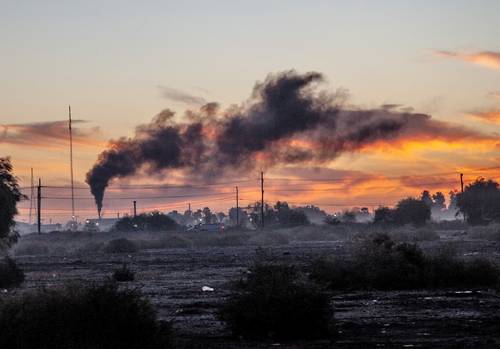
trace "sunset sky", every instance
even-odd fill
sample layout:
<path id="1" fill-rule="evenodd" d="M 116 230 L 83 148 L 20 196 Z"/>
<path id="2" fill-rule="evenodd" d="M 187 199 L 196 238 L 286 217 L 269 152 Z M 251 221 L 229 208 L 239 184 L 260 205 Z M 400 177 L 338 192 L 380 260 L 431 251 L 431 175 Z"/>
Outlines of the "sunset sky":
<path id="1" fill-rule="evenodd" d="M 424 189 L 447 192 L 459 188 L 459 173 L 463 172 L 467 183 L 479 176 L 500 179 L 500 2 L 496 0 L 470 1 L 184 1 L 145 1 L 140 3 L 124 1 L 5 1 L 0 12 L 0 65 L 2 69 L 0 88 L 0 156 L 10 156 L 23 187 L 29 186 L 30 167 L 44 184 L 55 187 L 68 186 L 70 177 L 67 120 L 68 105 L 72 105 L 74 122 L 74 151 L 77 215 L 82 218 L 96 216 L 94 203 L 85 183 L 85 175 L 112 138 L 133 137 L 136 125 L 147 123 L 166 107 L 175 111 L 179 120 L 187 109 L 195 111 L 207 102 L 218 102 L 223 109 L 243 104 L 250 98 L 256 82 L 265 80 L 269 74 L 293 69 L 300 73 L 318 71 L 326 77 L 321 90 L 342 91 L 346 107 L 367 109 L 392 108 L 430 115 L 435 122 L 434 128 L 406 134 L 396 139 L 381 140 L 328 162 L 281 165 L 264 169 L 266 178 L 266 199 L 271 202 L 281 199 L 296 205 L 315 204 L 330 212 L 358 206 L 392 205 L 405 195 L 417 195 Z M 234 186 L 240 186 L 242 206 L 258 200 L 259 169 L 236 178 L 214 179 L 211 185 L 192 188 L 145 189 L 144 185 L 154 183 L 184 184 L 182 174 L 175 171 L 150 177 L 142 175 L 114 182 L 106 195 L 103 213 L 109 217 L 130 212 L 131 200 L 138 199 L 140 210 L 185 210 L 189 201 L 194 208 L 209 206 L 220 211 L 233 205 Z M 64 188 L 47 188 L 44 192 L 44 220 L 65 221 L 70 217 L 69 191 Z M 20 220 L 27 220 L 29 200 L 20 204 Z"/>

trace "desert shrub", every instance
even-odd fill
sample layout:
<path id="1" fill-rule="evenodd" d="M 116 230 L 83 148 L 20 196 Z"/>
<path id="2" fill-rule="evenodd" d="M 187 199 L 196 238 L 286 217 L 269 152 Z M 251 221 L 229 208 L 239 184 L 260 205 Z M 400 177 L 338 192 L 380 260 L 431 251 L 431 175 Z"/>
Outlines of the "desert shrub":
<path id="1" fill-rule="evenodd" d="M 153 306 L 135 290 L 119 290 L 115 284 L 110 283 L 102 285 L 91 285 L 73 284 L 60 289 L 42 290 L 25 294 L 19 297 L 5 298 L 0 300 L 0 348 L 42 349 L 55 348 L 77 349 L 98 348 L 169 348 L 170 327 L 158 321 Z"/>
<path id="2" fill-rule="evenodd" d="M 140 249 L 157 249 L 180 248 L 187 248 L 191 247 L 191 242 L 185 238 L 177 235 L 168 236 L 161 239 L 145 240 L 139 240 L 135 241 L 139 248 Z"/>
<path id="3" fill-rule="evenodd" d="M 265 231 L 252 236 L 248 240 L 248 244 L 253 245 L 263 246 L 276 245 L 285 245 L 289 243 L 289 241 L 285 234 L 279 232 L 271 231 Z"/>
<path id="4" fill-rule="evenodd" d="M 472 238 L 479 239 L 484 239 L 494 241 L 499 241 L 500 239 L 500 225 L 498 224 L 490 224 L 487 226 L 474 226 L 468 227 L 467 232 Z"/>
<path id="5" fill-rule="evenodd" d="M 196 233 L 191 236 L 194 246 L 199 247 L 213 247 L 242 246 L 246 245 L 250 235 L 248 232 L 244 232 L 232 231 L 234 232 L 220 234 L 208 233 Z"/>
<path id="6" fill-rule="evenodd" d="M 134 253 L 138 251 L 138 247 L 137 244 L 132 241 L 125 238 L 118 238 L 120 239 L 116 239 L 109 241 L 103 250 L 107 253 Z"/>
<path id="7" fill-rule="evenodd" d="M 319 259 L 311 265 L 310 278 L 333 289 L 376 289 L 385 290 L 460 287 L 476 287 L 495 286 L 498 280 L 500 271 L 497 266 L 488 260 L 476 259 L 468 262 L 449 253 L 440 253 L 434 256 L 425 255 L 417 245 L 406 243 L 395 243 L 387 234 L 377 234 L 360 246 L 352 259 Z"/>
<path id="8" fill-rule="evenodd" d="M 117 269 L 114 271 L 112 276 L 113 280 L 117 281 L 118 282 L 123 282 L 132 281 L 135 279 L 135 275 L 133 271 L 125 264 L 123 264 L 121 268 Z"/>
<path id="9" fill-rule="evenodd" d="M 68 249 L 67 251 L 66 247 L 60 245 L 53 247 L 53 248 L 51 252 L 52 255 L 59 256 L 63 256 L 68 254 Z"/>
<path id="10" fill-rule="evenodd" d="M 488 287 L 496 285 L 499 277 L 499 271 L 496 265 L 492 262 L 483 258 L 477 258 L 470 261 L 466 261 L 457 258 L 449 254 L 439 254 L 430 258 L 427 270 L 427 280 L 430 287 L 468 287 L 472 288 L 479 287 Z"/>
<path id="11" fill-rule="evenodd" d="M 247 274 L 239 281 L 235 283 L 232 294 L 227 298 L 220 312 L 221 318 L 226 321 L 235 336 L 258 339 L 270 338 L 275 339 L 299 339 L 328 337 L 330 333 L 333 312 L 327 295 L 320 291 L 315 286 L 299 281 L 300 276 L 295 267 L 291 266 L 258 263 L 252 266 Z"/>
<path id="12" fill-rule="evenodd" d="M 414 238 L 414 241 L 432 241 L 439 240 L 440 238 L 439 234 L 435 231 L 436 230 L 430 229 L 421 228 L 416 230 Z"/>
<path id="13" fill-rule="evenodd" d="M 410 226 L 405 226 L 391 231 L 389 234 L 391 238 L 395 241 L 400 242 L 412 242 L 433 241 L 441 239 L 439 235 L 435 230 L 426 228 L 420 228 L 416 229 Z"/>
<path id="14" fill-rule="evenodd" d="M 227 234 L 219 236 L 215 236 L 213 240 L 214 246 L 223 247 L 238 246 L 242 246 L 246 244 L 249 238 L 247 233 L 233 233 L 231 234 Z"/>
<path id="15" fill-rule="evenodd" d="M 24 273 L 21 268 L 20 269 L 14 260 L 6 256 L 0 263 L 0 288 L 9 288 L 19 286 L 24 280 Z"/>
<path id="16" fill-rule="evenodd" d="M 89 242 L 84 245 L 78 248 L 73 253 L 85 255 L 100 253 L 103 248 L 104 244 L 103 243 L 95 242 Z"/>
<path id="17" fill-rule="evenodd" d="M 30 243 L 22 243 L 18 246 L 17 246 L 15 250 L 15 254 L 20 256 L 25 255 L 45 255 L 49 254 L 49 250 L 48 246 L 42 243 L 37 243 L 34 242 Z"/>

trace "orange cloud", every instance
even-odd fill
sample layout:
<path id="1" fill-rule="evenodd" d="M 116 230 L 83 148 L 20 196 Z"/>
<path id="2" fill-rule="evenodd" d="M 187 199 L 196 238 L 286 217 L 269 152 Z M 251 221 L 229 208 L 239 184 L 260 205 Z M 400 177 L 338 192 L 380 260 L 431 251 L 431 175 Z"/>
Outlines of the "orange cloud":
<path id="1" fill-rule="evenodd" d="M 489 123 L 500 124 L 500 109 L 492 109 L 494 110 L 481 111 L 473 112 L 468 115 L 471 117 L 477 119 L 484 122 Z"/>
<path id="2" fill-rule="evenodd" d="M 50 121 L 20 124 L 5 124 L 0 126 L 3 130 L 0 131 L 0 143 L 15 145 L 40 147 L 47 148 L 55 148 L 66 147 L 69 141 L 68 121 Z M 73 126 L 73 140 L 75 144 L 86 146 L 96 146 L 101 147 L 106 143 L 98 138 L 100 131 L 98 127 L 84 129 Z M 81 124 L 87 122 L 83 120 L 73 120 L 73 124 Z"/>
<path id="3" fill-rule="evenodd" d="M 491 69 L 500 70 L 500 52 L 490 51 L 484 51 L 473 53 L 467 53 L 451 51 L 439 50 L 435 50 L 434 54 L 440 57 L 457 59 L 479 65 L 486 67 Z"/>

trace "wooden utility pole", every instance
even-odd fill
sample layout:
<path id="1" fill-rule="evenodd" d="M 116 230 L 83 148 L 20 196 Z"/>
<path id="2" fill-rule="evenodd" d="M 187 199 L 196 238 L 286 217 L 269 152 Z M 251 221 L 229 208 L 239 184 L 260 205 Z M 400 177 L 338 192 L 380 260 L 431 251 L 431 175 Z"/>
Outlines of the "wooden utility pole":
<path id="1" fill-rule="evenodd" d="M 37 223 L 38 233 L 41 234 L 41 180 L 39 177 L 39 180 L 37 190 Z"/>
<path id="2" fill-rule="evenodd" d="M 236 191 L 236 224 L 238 227 L 239 223 L 239 195 L 238 186 L 235 187 Z"/>
<path id="3" fill-rule="evenodd" d="M 134 200 L 133 203 L 133 213 L 135 219 L 137 215 L 137 201 Z"/>
<path id="4" fill-rule="evenodd" d="M 263 173 L 261 170 L 261 223 L 262 229 L 264 226 L 264 180 Z"/>
<path id="5" fill-rule="evenodd" d="M 30 198 L 29 217 L 29 223 L 31 227 L 32 221 L 32 214 L 34 195 L 34 185 L 33 172 L 33 168 L 31 168 L 31 177 L 30 186 L 31 184 L 30 193 Z"/>
<path id="6" fill-rule="evenodd" d="M 464 192 L 464 186 L 463 177 L 463 173 L 460 173 L 461 190 L 461 194 L 465 193 Z M 465 223 L 466 220 L 466 216 L 465 212 L 463 212 L 463 217 Z"/>

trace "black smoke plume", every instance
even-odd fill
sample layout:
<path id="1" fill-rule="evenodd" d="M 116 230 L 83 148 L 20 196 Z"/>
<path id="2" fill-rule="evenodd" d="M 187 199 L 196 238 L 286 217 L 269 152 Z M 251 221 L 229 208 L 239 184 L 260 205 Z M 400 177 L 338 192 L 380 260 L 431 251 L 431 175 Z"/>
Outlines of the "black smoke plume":
<path id="1" fill-rule="evenodd" d="M 286 163 L 319 163 L 332 160 L 344 151 L 355 151 L 376 141 L 392 139 L 407 134 L 418 135 L 422 132 L 431 137 L 440 137 L 447 129 L 446 125 L 433 121 L 426 115 L 412 113 L 408 110 L 400 112 L 396 107 L 365 110 L 342 107 L 345 95 L 341 93 L 332 94 L 317 88 L 323 78 L 320 73 L 297 74 L 294 70 L 282 73 L 269 75 L 263 83 L 257 83 L 249 100 L 241 105 L 221 111 L 216 103 L 205 104 L 198 112 L 188 111 L 180 121 L 176 121 L 173 112 L 166 110 L 155 117 L 151 123 L 137 127 L 135 137 L 111 141 L 109 148 L 100 154 L 96 163 L 88 173 L 86 180 L 90 186 L 100 214 L 105 190 L 111 180 L 132 175 L 141 170 L 155 175 L 169 169 L 180 169 L 191 175 L 206 181 L 213 177 L 263 166 L 269 167 Z M 455 127 L 450 133 L 462 132 L 466 136 L 475 132 Z"/>

